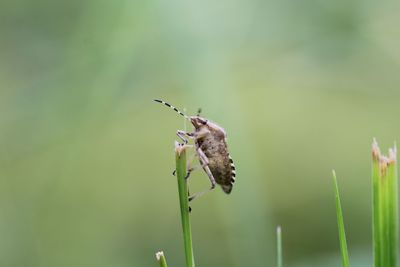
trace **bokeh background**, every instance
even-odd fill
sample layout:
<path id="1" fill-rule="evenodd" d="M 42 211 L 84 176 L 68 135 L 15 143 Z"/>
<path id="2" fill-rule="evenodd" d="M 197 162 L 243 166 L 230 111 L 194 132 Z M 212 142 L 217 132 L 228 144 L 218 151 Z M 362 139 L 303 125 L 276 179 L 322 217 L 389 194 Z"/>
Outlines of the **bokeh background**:
<path id="1" fill-rule="evenodd" d="M 341 266 L 331 171 L 337 169 L 352 266 L 372 266 L 371 226 L 370 145 L 375 136 L 384 150 L 400 139 L 400 74 L 399 1 L 322 0 L 278 1 L 175 1 L 156 0 L 140 1 L 93 1 L 5 0 L 0 5 L 0 267 L 93 266 L 102 267 L 157 266 L 153 253 L 163 249 L 171 266 L 184 266 L 184 259 L 176 182 L 173 176 L 175 131 L 187 127 L 181 117 L 151 99 L 162 98 L 192 114 L 201 106 L 205 116 L 222 125 L 228 133 L 230 149 L 237 167 L 237 181 L 231 195 L 227 196 L 219 189 L 193 202 L 192 223 L 197 266 L 275 266 L 275 229 L 278 224 L 283 227 L 284 266 Z M 201 191 L 209 186 L 205 173 L 196 172 L 190 180 L 191 191 Z"/>

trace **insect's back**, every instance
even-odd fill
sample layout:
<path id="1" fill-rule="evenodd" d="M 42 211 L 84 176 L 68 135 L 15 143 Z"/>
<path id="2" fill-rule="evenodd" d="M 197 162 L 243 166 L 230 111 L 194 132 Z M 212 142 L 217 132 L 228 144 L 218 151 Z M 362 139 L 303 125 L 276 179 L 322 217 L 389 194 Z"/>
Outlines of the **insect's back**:
<path id="1" fill-rule="evenodd" d="M 221 185 L 224 192 L 228 194 L 231 192 L 233 184 L 235 181 L 235 168 L 232 160 L 230 156 L 228 151 L 225 132 L 220 128 L 215 128 L 211 126 L 207 125 L 207 127 L 210 132 L 210 134 L 196 140 L 196 145 L 201 148 L 207 157 L 209 161 L 208 167 L 213 175 L 217 184 Z"/>

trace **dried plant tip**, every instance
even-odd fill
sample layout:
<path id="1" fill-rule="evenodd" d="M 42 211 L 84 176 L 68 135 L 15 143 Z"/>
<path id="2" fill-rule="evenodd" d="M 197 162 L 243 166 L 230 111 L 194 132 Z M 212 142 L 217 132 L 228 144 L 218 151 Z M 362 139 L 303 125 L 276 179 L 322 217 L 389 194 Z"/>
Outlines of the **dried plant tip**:
<path id="1" fill-rule="evenodd" d="M 373 138 L 372 149 L 372 153 L 373 159 L 378 161 L 381 155 L 381 153 L 377 142 L 375 138 Z"/>
<path id="2" fill-rule="evenodd" d="M 163 251 L 160 251 L 156 253 L 156 258 L 159 262 L 161 259 L 161 257 L 165 256 L 164 255 Z"/>
<path id="3" fill-rule="evenodd" d="M 182 144 L 176 141 L 175 142 L 175 151 L 179 157 L 185 149 L 193 147 L 192 145 Z"/>
<path id="4" fill-rule="evenodd" d="M 379 169 L 381 176 L 381 177 L 385 177 L 387 173 L 387 170 L 389 166 L 396 163 L 397 162 L 397 158 L 396 153 L 397 155 L 397 150 L 395 146 L 394 147 L 389 149 L 389 151 L 388 156 L 382 155 L 376 139 L 374 137 L 372 145 L 372 153 L 373 161 L 375 161 L 379 163 Z"/>
<path id="5" fill-rule="evenodd" d="M 167 267 L 167 262 L 165 257 L 163 251 L 160 251 L 156 253 L 156 256 L 158 263 L 159 261 L 160 267 Z"/>
<path id="6" fill-rule="evenodd" d="M 381 155 L 379 159 L 379 169 L 381 174 L 382 180 L 385 176 L 386 177 L 387 170 L 389 165 L 389 159 L 385 156 Z"/>
<path id="7" fill-rule="evenodd" d="M 389 154 L 388 158 L 389 164 L 395 164 L 397 161 L 397 149 L 395 145 L 394 147 L 389 149 Z"/>

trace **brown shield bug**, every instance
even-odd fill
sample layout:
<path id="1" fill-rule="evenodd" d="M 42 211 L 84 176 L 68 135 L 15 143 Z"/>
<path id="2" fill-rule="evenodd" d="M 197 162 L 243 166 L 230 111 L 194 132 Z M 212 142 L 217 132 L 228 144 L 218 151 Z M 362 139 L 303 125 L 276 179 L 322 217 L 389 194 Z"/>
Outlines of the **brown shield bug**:
<path id="1" fill-rule="evenodd" d="M 227 136 L 225 130 L 215 123 L 210 121 L 206 118 L 200 117 L 200 109 L 196 116 L 188 116 L 170 104 L 161 100 L 153 100 L 168 107 L 169 107 L 191 122 L 194 127 L 194 132 L 191 133 L 180 130 L 177 131 L 177 135 L 186 145 L 188 142 L 188 138 L 193 139 L 195 146 L 195 150 L 200 162 L 201 166 L 208 176 L 210 180 L 211 184 L 210 190 L 214 189 L 216 184 L 220 185 L 223 191 L 228 194 L 231 192 L 235 179 L 236 173 L 234 164 L 232 158 L 230 157 L 227 145 Z M 189 200 L 192 200 L 205 192 L 203 192 L 190 197 Z M 194 168 L 189 168 L 187 178 L 193 169 Z"/>

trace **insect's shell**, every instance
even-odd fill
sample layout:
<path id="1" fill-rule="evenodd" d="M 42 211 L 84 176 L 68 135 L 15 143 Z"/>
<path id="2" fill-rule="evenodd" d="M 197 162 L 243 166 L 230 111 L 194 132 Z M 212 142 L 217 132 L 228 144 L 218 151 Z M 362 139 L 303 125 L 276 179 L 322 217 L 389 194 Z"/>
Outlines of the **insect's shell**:
<path id="1" fill-rule="evenodd" d="M 197 132 L 201 132 L 208 131 L 208 134 L 200 135 L 200 137 L 195 139 L 196 148 L 201 148 L 209 160 L 208 166 L 215 179 L 216 183 L 220 185 L 225 193 L 229 194 L 231 191 L 236 177 L 235 167 L 232 158 L 230 157 L 227 145 L 227 136 L 224 129 L 216 124 L 198 116 L 191 117 L 191 121 Z"/>

